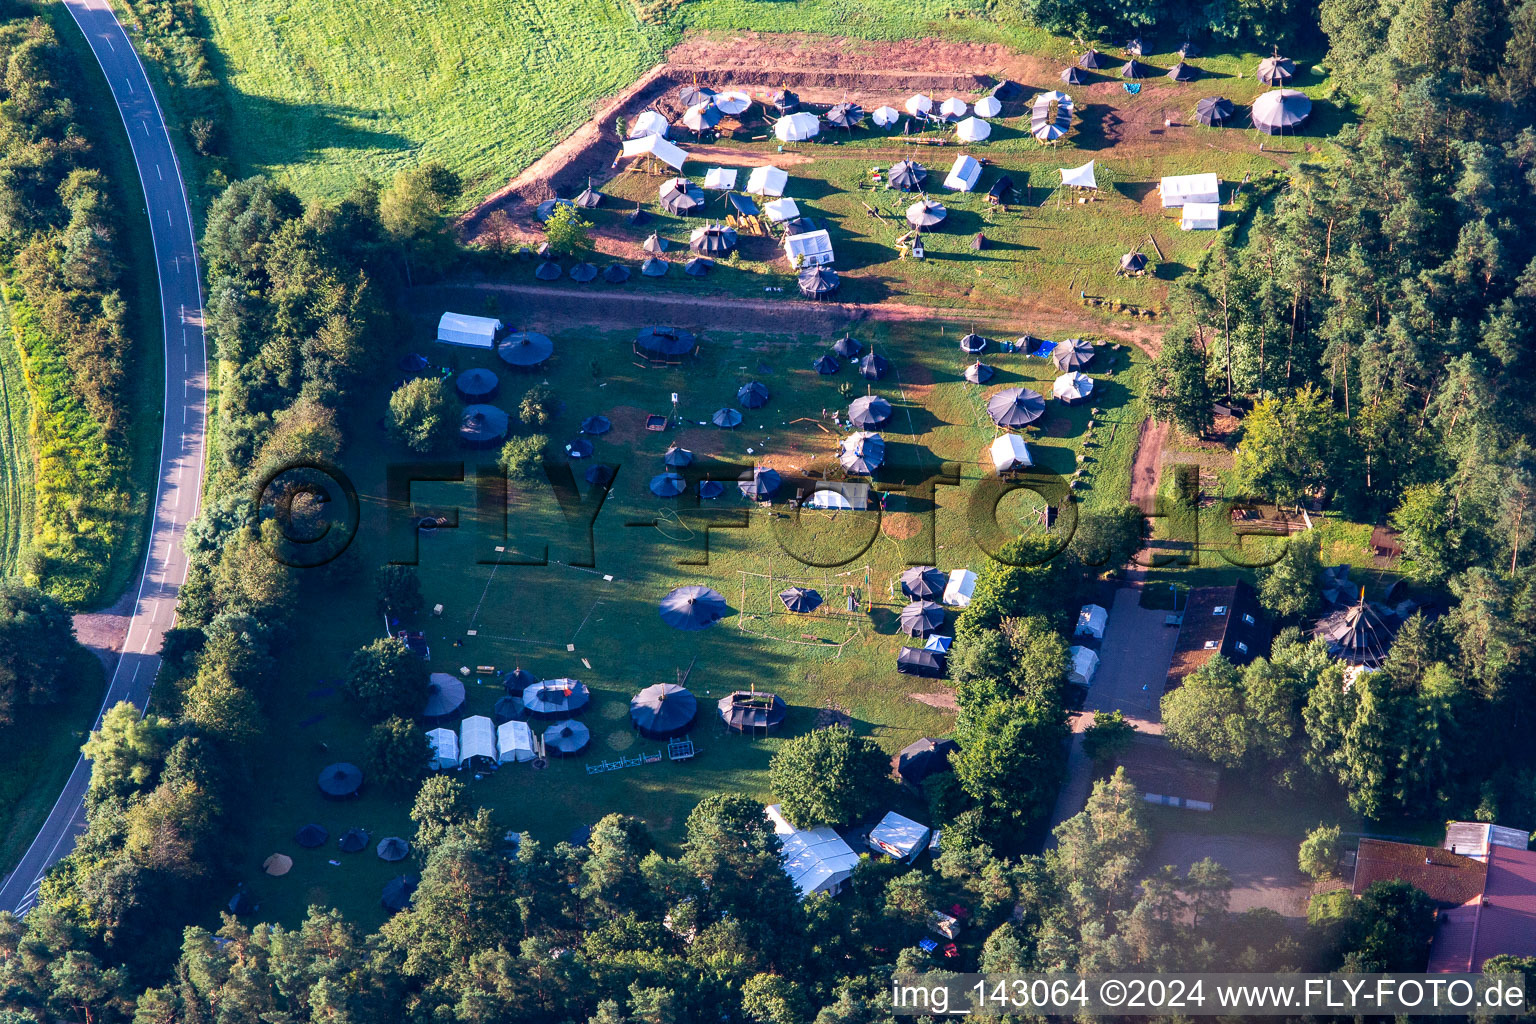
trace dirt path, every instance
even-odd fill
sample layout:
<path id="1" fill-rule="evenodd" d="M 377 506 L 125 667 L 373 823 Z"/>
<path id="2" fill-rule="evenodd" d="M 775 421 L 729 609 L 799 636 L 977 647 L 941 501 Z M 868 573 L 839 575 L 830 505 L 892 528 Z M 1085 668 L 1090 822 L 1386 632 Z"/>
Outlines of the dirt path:
<path id="1" fill-rule="evenodd" d="M 1100 334 L 1147 349 L 1155 346 L 1157 337 L 1144 326 L 1126 327 L 1104 323 L 1069 310 L 1020 306 L 1008 313 L 931 307 L 889 302 L 866 304 L 807 301 L 789 298 L 757 299 L 728 295 L 693 295 L 669 292 L 584 290 L 576 293 L 571 287 L 485 281 L 419 289 L 428 309 L 475 305 L 463 292 L 516 295 L 521 325 L 534 326 L 567 322 L 576 314 L 584 325 L 622 327 L 658 322 L 677 326 L 720 330 L 761 331 L 768 322 L 776 332 L 827 333 L 861 321 L 978 323 L 1004 334 L 1029 332 L 1044 336 L 1069 336 L 1075 333 Z"/>
<path id="2" fill-rule="evenodd" d="M 97 656 L 107 674 L 111 675 L 120 656 L 128 630 L 136 593 L 130 588 L 112 606 L 93 612 L 83 612 L 72 616 L 77 639 Z"/>
<path id="3" fill-rule="evenodd" d="M 1169 434 L 1169 424 L 1165 422 L 1159 423 L 1148 417 L 1141 425 L 1137 448 L 1132 468 L 1130 500 L 1139 505 L 1146 514 L 1155 511 L 1154 504 L 1160 478 L 1161 455 Z"/>

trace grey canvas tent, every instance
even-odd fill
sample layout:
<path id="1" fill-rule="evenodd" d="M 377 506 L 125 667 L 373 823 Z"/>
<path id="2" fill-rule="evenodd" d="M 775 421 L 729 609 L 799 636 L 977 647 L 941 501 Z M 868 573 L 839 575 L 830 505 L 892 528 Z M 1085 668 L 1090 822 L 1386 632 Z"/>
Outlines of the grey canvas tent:
<path id="1" fill-rule="evenodd" d="M 1112 61 L 1094 48 L 1089 48 L 1078 58 L 1077 65 L 1082 68 L 1092 70 L 1100 70 L 1111 66 Z"/>
<path id="2" fill-rule="evenodd" d="M 659 609 L 662 620 L 668 625 L 680 630 L 693 631 L 705 629 L 725 616 L 727 609 L 726 601 L 718 591 L 701 585 L 689 585 L 676 588 L 667 594 L 660 603 Z"/>
<path id="3" fill-rule="evenodd" d="M 1304 93 L 1291 89 L 1278 89 L 1263 94 L 1253 101 L 1251 112 L 1254 127 L 1261 132 L 1271 135 L 1284 134 L 1297 131 L 1307 119 L 1312 109 L 1312 102 Z"/>
<path id="4" fill-rule="evenodd" d="M 495 396 L 499 388 L 498 378 L 494 372 L 488 369 L 476 367 L 464 371 L 455 378 L 455 388 L 460 397 L 467 402 L 484 402 Z"/>
<path id="5" fill-rule="evenodd" d="M 673 498 L 679 496 L 686 488 L 686 483 L 681 475 L 674 472 L 665 472 L 653 476 L 649 483 L 649 489 L 655 496 L 663 498 Z"/>
<path id="6" fill-rule="evenodd" d="M 509 417 L 505 411 L 494 405 L 477 403 L 465 406 L 462 411 L 458 432 L 461 443 L 472 448 L 484 448 L 495 447 L 504 441 L 508 433 Z"/>
<path id="7" fill-rule="evenodd" d="M 355 797 L 360 793 L 363 783 L 363 773 L 356 765 L 346 762 L 340 762 L 329 765 L 321 771 L 317 781 L 322 794 L 329 799 L 345 799 Z"/>
<path id="8" fill-rule="evenodd" d="M 300 828 L 295 836 L 295 842 L 300 846 L 307 849 L 316 849 L 323 845 L 327 840 L 329 836 L 328 830 L 318 824 L 310 823 Z"/>
<path id="9" fill-rule="evenodd" d="M 738 487 L 744 497 L 754 501 L 763 502 L 771 501 L 781 483 L 781 478 L 777 471 L 763 466 L 756 466 L 749 476 L 745 476 L 738 483 Z"/>
<path id="10" fill-rule="evenodd" d="M 944 611 L 942 606 L 931 601 L 922 600 L 909 603 L 901 612 L 899 618 L 899 627 L 903 633 L 916 637 L 924 637 L 940 628 L 944 620 Z"/>
<path id="11" fill-rule="evenodd" d="M 608 433 L 612 427 L 612 422 L 605 416 L 599 414 L 587 417 L 582 422 L 580 428 L 582 433 L 595 436 Z"/>
<path id="12" fill-rule="evenodd" d="M 793 587 L 782 591 L 779 595 L 780 600 L 788 611 L 796 613 L 810 613 L 822 604 L 821 595 L 814 589 L 798 587 Z"/>
<path id="13" fill-rule="evenodd" d="M 898 673 L 928 678 L 941 678 L 946 670 L 946 656 L 940 652 L 916 648 L 903 647 L 898 653 L 896 664 Z"/>
<path id="14" fill-rule="evenodd" d="M 987 405 L 989 416 L 996 425 L 1004 427 L 1021 427 L 1033 422 L 1041 417 L 1045 410 L 1045 400 L 1038 392 L 1027 388 L 1009 388 L 1001 391 L 988 400 Z"/>
<path id="15" fill-rule="evenodd" d="M 802 269 L 797 276 L 797 285 L 802 295 L 808 298 L 821 299 L 835 292 L 840 286 L 840 278 L 836 271 L 828 266 L 820 265 Z"/>
<path id="16" fill-rule="evenodd" d="M 854 426 L 863 429 L 877 428 L 889 421 L 892 415 L 892 408 L 887 400 L 879 396 L 870 395 L 857 398 L 849 405 L 848 418 Z"/>
<path id="17" fill-rule="evenodd" d="M 737 398 L 740 405 L 747 409 L 756 409 L 765 406 L 769 399 L 769 392 L 765 385 L 757 381 L 752 381 L 743 385 L 738 389 Z"/>
<path id="18" fill-rule="evenodd" d="M 510 335 L 497 346 L 498 357 L 508 365 L 520 369 L 532 369 L 541 365 L 551 357 L 553 350 L 553 342 L 546 336 L 537 332 L 521 331 Z"/>
<path id="19" fill-rule="evenodd" d="M 840 361 L 834 356 L 830 354 L 823 354 L 813 361 L 812 368 L 820 375 L 830 375 L 838 373 L 841 367 Z"/>
<path id="20" fill-rule="evenodd" d="M 925 737 L 901 749 L 892 759 L 894 772 L 904 784 L 915 788 L 920 786 L 930 775 L 951 770 L 950 758 L 961 749 L 955 741 L 946 739 L 936 739 Z"/>
<path id="21" fill-rule="evenodd" d="M 890 368 L 890 362 L 878 353 L 870 352 L 861 359 L 858 367 L 860 376 L 869 380 L 882 380 Z"/>
<path id="22" fill-rule="evenodd" d="M 664 465 L 673 468 L 680 468 L 691 464 L 694 460 L 694 455 L 692 451 L 675 444 L 667 449 L 663 456 Z"/>
<path id="23" fill-rule="evenodd" d="M 679 177 L 668 181 L 659 189 L 659 200 L 662 207 L 668 212 L 677 216 L 697 216 L 704 210 L 705 198 L 702 190 L 687 179 Z"/>
<path id="24" fill-rule="evenodd" d="M 1261 60 L 1256 72 L 1256 78 L 1265 85 L 1272 86 L 1282 86 L 1290 82 L 1295 73 L 1295 67 L 1293 61 L 1285 57 L 1276 55 Z"/>
<path id="25" fill-rule="evenodd" d="M 590 701 L 590 692 L 586 685 L 577 680 L 568 678 L 537 681 L 524 689 L 522 696 L 523 705 L 529 715 L 545 717 L 568 717 L 579 714 L 586 709 Z"/>
<path id="26" fill-rule="evenodd" d="M 698 347 L 695 335 L 681 328 L 653 326 L 640 329 L 633 346 L 636 353 L 650 360 L 668 361 L 677 359 L 694 353 Z"/>
<path id="27" fill-rule="evenodd" d="M 712 422 L 718 427 L 725 429 L 733 429 L 741 423 L 743 418 L 741 412 L 731 407 L 723 407 L 715 412 L 712 416 Z"/>
<path id="28" fill-rule="evenodd" d="M 1231 101 L 1223 97 L 1206 97 L 1198 101 L 1195 108 L 1196 120 L 1201 124 L 1207 126 L 1218 127 L 1226 124 L 1233 116 L 1235 108 Z"/>
<path id="29" fill-rule="evenodd" d="M 927 176 L 927 170 L 919 163 L 909 160 L 902 160 L 892 165 L 887 177 L 889 186 L 902 191 L 916 191 L 922 188 Z"/>
<path id="30" fill-rule="evenodd" d="M 465 701 L 465 688 L 463 682 L 450 673 L 431 673 L 429 678 L 426 698 L 421 717 L 431 720 L 448 718 L 456 714 L 462 707 Z"/>
<path id="31" fill-rule="evenodd" d="M 990 340 L 973 332 L 962 337 L 959 344 L 962 351 L 973 355 L 978 354 L 986 349 L 990 343 Z"/>
<path id="32" fill-rule="evenodd" d="M 376 853 L 379 858 L 388 862 L 398 862 L 403 860 L 410 854 L 411 844 L 403 838 L 393 836 L 382 839 L 376 847 Z"/>
<path id="33" fill-rule="evenodd" d="M 857 358 L 862 352 L 862 344 L 856 339 L 849 335 L 845 335 L 833 343 L 833 352 L 837 355 L 847 359 Z"/>
<path id="34" fill-rule="evenodd" d="M 1051 352 L 1051 357 L 1059 371 L 1079 370 L 1087 366 L 1093 360 L 1095 353 L 1094 346 L 1081 339 L 1068 339 L 1056 343 Z"/>
<path id="35" fill-rule="evenodd" d="M 1153 70 L 1150 66 L 1132 58 L 1121 69 L 1120 74 L 1122 78 L 1132 80 L 1147 78 Z"/>
<path id="36" fill-rule="evenodd" d="M 366 849 L 370 840 L 370 836 L 365 830 L 353 827 L 342 835 L 338 843 L 341 850 L 348 853 L 359 853 Z"/>
<path id="37" fill-rule="evenodd" d="M 978 360 L 968 365 L 964 371 L 964 376 L 967 381 L 977 384 L 984 384 L 992 378 L 995 372 L 993 367 Z"/>
<path id="38" fill-rule="evenodd" d="M 642 690 L 631 700 L 630 715 L 633 726 L 644 737 L 654 740 L 666 740 L 684 734 L 693 726 L 697 713 L 697 699 L 688 689 L 676 684 L 659 682 Z"/>
<path id="39" fill-rule="evenodd" d="M 1179 82 L 1190 82 L 1196 80 L 1198 73 L 1197 69 L 1181 60 L 1171 67 L 1167 73 L 1166 77 Z"/>
<path id="40" fill-rule="evenodd" d="M 933 566 L 915 566 L 904 571 L 900 578 L 901 592 L 910 598 L 917 599 L 936 598 L 943 594 L 947 581 L 947 575 Z"/>
<path id="41" fill-rule="evenodd" d="M 777 728 L 787 715 L 788 707 L 785 701 L 775 693 L 748 691 L 736 691 L 717 701 L 717 709 L 721 719 L 727 729 L 734 732 L 743 733 L 767 732 Z"/>
<path id="42" fill-rule="evenodd" d="M 547 727 L 543 735 L 543 740 L 546 752 L 551 756 L 562 757 L 576 756 L 586 750 L 590 743 L 590 729 L 580 721 L 564 720 Z"/>
<path id="43" fill-rule="evenodd" d="M 409 906 L 414 892 L 417 887 L 417 881 L 413 876 L 401 875 L 391 880 L 384 885 L 381 892 L 380 904 L 390 914 L 397 913 Z"/>
<path id="44" fill-rule="evenodd" d="M 838 459 L 840 464 L 847 473 L 866 475 L 873 473 L 883 464 L 886 447 L 884 439 L 877 433 L 859 431 L 843 439 L 839 444 Z"/>

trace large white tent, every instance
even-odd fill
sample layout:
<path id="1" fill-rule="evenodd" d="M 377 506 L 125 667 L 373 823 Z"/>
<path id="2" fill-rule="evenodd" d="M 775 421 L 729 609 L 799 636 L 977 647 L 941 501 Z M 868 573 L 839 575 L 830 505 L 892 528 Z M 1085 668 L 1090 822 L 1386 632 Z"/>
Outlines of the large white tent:
<path id="1" fill-rule="evenodd" d="M 502 322 L 494 318 L 449 312 L 441 315 L 437 333 L 437 341 L 441 343 L 487 349 L 492 348 L 496 334 L 503 328 Z"/>
<path id="2" fill-rule="evenodd" d="M 1056 377 L 1053 383 L 1053 397 L 1069 404 L 1085 400 L 1091 393 L 1095 384 L 1092 378 L 1080 372 L 1072 371 Z"/>
<path id="3" fill-rule="evenodd" d="M 950 571 L 942 596 L 942 604 L 953 607 L 967 607 L 971 601 L 976 582 L 976 574 L 969 569 L 958 568 Z"/>
<path id="4" fill-rule="evenodd" d="M 622 158 L 640 156 L 653 158 L 675 169 L 681 169 L 688 155 L 679 147 L 659 136 L 649 135 L 644 137 L 624 142 L 622 148 Z"/>
<path id="5" fill-rule="evenodd" d="M 975 117 L 968 117 L 958 124 L 956 130 L 957 137 L 960 141 L 969 143 L 983 141 L 989 137 L 991 129 L 989 122 Z"/>
<path id="6" fill-rule="evenodd" d="M 806 830 L 797 829 L 786 820 L 778 804 L 767 807 L 767 814 L 781 840 L 781 863 L 786 873 L 803 897 L 820 891 L 835 895 L 850 878 L 858 862 L 858 856 L 832 828 L 822 827 Z"/>
<path id="7" fill-rule="evenodd" d="M 738 175 L 738 170 L 734 168 L 713 167 L 706 170 L 703 187 L 710 190 L 730 191 L 735 188 Z"/>
<path id="8" fill-rule="evenodd" d="M 871 119 L 876 126 L 887 127 L 895 123 L 899 118 L 900 112 L 892 107 L 883 105 L 871 112 Z"/>
<path id="9" fill-rule="evenodd" d="M 814 113 L 802 111 L 780 118 L 774 127 L 775 136 L 782 142 L 795 142 L 804 141 L 814 137 L 820 133 L 820 120 Z"/>
<path id="10" fill-rule="evenodd" d="M 931 835 L 931 828 L 890 810 L 869 834 L 869 846 L 899 861 L 911 862 L 926 849 Z"/>
<path id="11" fill-rule="evenodd" d="M 1163 209 L 1181 207 L 1187 203 L 1219 203 L 1219 177 L 1214 173 L 1201 173 L 1197 174 L 1166 176 L 1161 179 L 1159 187 Z"/>
<path id="12" fill-rule="evenodd" d="M 960 155 L 955 160 L 944 182 L 944 186 L 957 191 L 968 192 L 974 188 L 981 174 L 981 165 L 976 159 L 968 155 Z"/>
<path id="13" fill-rule="evenodd" d="M 1091 649 L 1083 646 L 1072 646 L 1069 650 L 1071 661 L 1071 667 L 1069 671 L 1069 681 L 1085 686 L 1091 685 L 1099 664 L 1099 655 Z"/>
<path id="14" fill-rule="evenodd" d="M 1091 189 L 1097 189 L 1094 159 L 1076 168 L 1061 168 L 1060 172 L 1063 186 Z"/>
<path id="15" fill-rule="evenodd" d="M 797 262 L 800 269 L 833 263 L 834 256 L 829 233 L 824 228 L 816 231 L 785 236 L 783 247 L 786 257 L 792 264 Z"/>
<path id="16" fill-rule="evenodd" d="M 433 757 L 429 764 L 430 770 L 442 770 L 459 766 L 458 738 L 451 729 L 439 728 L 427 732 L 426 737 L 433 751 Z"/>
<path id="17" fill-rule="evenodd" d="M 1001 103 L 995 96 L 989 95 L 977 100 L 972 109 L 977 116 L 984 118 L 991 118 L 997 116 L 1001 110 Z"/>
<path id="18" fill-rule="evenodd" d="M 933 100 L 924 94 L 915 94 L 905 102 L 905 108 L 908 113 L 915 116 L 925 116 L 933 109 Z"/>
<path id="19" fill-rule="evenodd" d="M 766 204 L 762 210 L 771 222 L 780 223 L 798 218 L 800 214 L 799 208 L 792 198 L 783 197 L 774 200 Z"/>
<path id="20" fill-rule="evenodd" d="M 670 126 L 665 117 L 655 110 L 646 110 L 636 117 L 627 134 L 628 139 L 636 139 L 648 136 L 666 137 Z"/>
<path id="21" fill-rule="evenodd" d="M 957 120 L 965 116 L 969 108 L 967 103 L 957 97 L 951 97 L 942 102 L 940 109 L 941 115 L 948 119 Z"/>
<path id="22" fill-rule="evenodd" d="M 1107 612 L 1105 608 L 1096 604 L 1088 604 L 1081 608 L 1074 635 L 1084 635 L 1102 639 L 1107 620 Z"/>
<path id="23" fill-rule="evenodd" d="M 995 468 L 999 473 L 1008 472 L 1018 468 L 1027 468 L 1032 466 L 1032 460 L 1023 437 L 1017 434 L 1008 433 L 999 436 L 991 443 L 990 450 Z"/>
<path id="24" fill-rule="evenodd" d="M 466 761 L 474 757 L 481 757 L 492 761 L 496 761 L 495 728 L 491 718 L 484 716 L 472 716 L 462 720 L 460 729 L 459 742 L 460 761 Z"/>
<path id="25" fill-rule="evenodd" d="M 1219 228 L 1220 206 L 1214 203 L 1187 203 L 1182 207 L 1181 224 L 1181 230 L 1215 230 Z"/>
<path id="26" fill-rule="evenodd" d="M 752 101 L 750 96 L 745 92 L 737 90 L 720 92 L 714 98 L 714 105 L 723 113 L 729 115 L 738 115 L 745 112 L 751 105 Z"/>
<path id="27" fill-rule="evenodd" d="M 782 196 L 788 180 L 788 173 L 774 166 L 768 165 L 753 168 L 749 174 L 745 191 L 750 194 L 766 196 Z"/>
<path id="28" fill-rule="evenodd" d="M 527 722 L 513 720 L 504 723 L 497 728 L 497 738 L 500 763 L 531 761 L 534 757 L 532 729 Z"/>

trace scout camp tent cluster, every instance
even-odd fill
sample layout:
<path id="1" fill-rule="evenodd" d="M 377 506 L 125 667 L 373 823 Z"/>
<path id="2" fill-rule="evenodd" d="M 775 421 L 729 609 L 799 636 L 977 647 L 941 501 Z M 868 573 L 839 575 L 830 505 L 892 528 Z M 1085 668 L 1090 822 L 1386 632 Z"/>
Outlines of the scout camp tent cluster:
<path id="1" fill-rule="evenodd" d="M 1099 665 L 1099 654 L 1086 646 L 1073 646 L 1069 649 L 1070 665 L 1068 677 L 1069 682 L 1084 686 L 1090 686 Z"/>
<path id="2" fill-rule="evenodd" d="M 498 727 L 487 716 L 471 716 L 462 720 L 458 732 L 445 728 L 430 729 L 426 735 L 432 754 L 428 768 L 438 771 L 474 764 L 485 765 L 530 760 L 534 757 L 531 730 L 527 722 L 509 721 Z"/>
<path id="3" fill-rule="evenodd" d="M 834 829 L 824 826 L 811 829 L 797 829 L 789 822 L 778 805 L 770 805 L 765 811 L 780 839 L 781 849 L 780 857 L 783 868 L 802 898 L 821 891 L 833 896 L 850 880 L 859 860 L 858 856 Z"/>
<path id="4" fill-rule="evenodd" d="M 1038 140 L 1044 142 L 1052 142 L 1061 138 L 1070 130 L 1073 111 L 1073 102 L 1070 96 L 1059 91 L 1050 91 L 1038 95 L 1033 102 L 1031 116 L 1031 134 Z M 1057 107 L 1053 118 L 1050 109 L 1052 103 Z"/>

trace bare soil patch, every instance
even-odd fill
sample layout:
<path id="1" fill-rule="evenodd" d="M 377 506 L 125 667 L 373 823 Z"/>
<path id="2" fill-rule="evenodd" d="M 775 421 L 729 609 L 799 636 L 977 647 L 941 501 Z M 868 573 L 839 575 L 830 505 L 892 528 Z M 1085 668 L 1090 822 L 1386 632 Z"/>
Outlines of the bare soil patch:
<path id="1" fill-rule="evenodd" d="M 908 696 L 915 701 L 938 709 L 950 712 L 957 712 L 957 695 L 951 691 L 942 691 L 940 692 L 911 692 Z"/>
<path id="2" fill-rule="evenodd" d="M 852 725 L 852 717 L 841 708 L 830 706 L 819 709 L 816 718 L 814 728 L 821 729 L 837 726 L 850 729 Z"/>
<path id="3" fill-rule="evenodd" d="M 916 536 L 922 531 L 922 519 L 913 513 L 899 512 L 892 512 L 883 515 L 881 523 L 881 532 L 896 540 L 906 540 Z"/>
<path id="4" fill-rule="evenodd" d="M 1161 455 L 1171 426 L 1166 422 L 1158 423 L 1149 418 L 1142 422 L 1132 469 L 1130 500 L 1150 514 L 1154 509 L 1154 503 L 1160 476 Z"/>
<path id="5" fill-rule="evenodd" d="M 1231 876 L 1233 885 L 1229 909 L 1236 914 L 1259 907 L 1269 908 L 1288 918 L 1304 918 L 1313 886 L 1297 868 L 1295 840 L 1275 836 L 1234 834 L 1216 835 L 1201 833 L 1167 832 L 1158 836 L 1146 864 L 1150 867 L 1173 865 L 1182 872 L 1199 859 L 1210 856 L 1225 867 Z"/>

